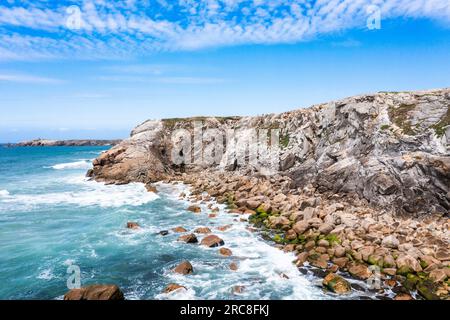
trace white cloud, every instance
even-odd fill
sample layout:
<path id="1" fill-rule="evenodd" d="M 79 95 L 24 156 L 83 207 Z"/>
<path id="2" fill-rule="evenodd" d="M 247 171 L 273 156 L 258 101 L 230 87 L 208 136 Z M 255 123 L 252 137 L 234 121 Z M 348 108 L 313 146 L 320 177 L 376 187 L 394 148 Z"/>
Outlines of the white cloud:
<path id="1" fill-rule="evenodd" d="M 43 84 L 60 84 L 64 82 L 63 80 L 51 78 L 35 76 L 31 75 L 22 74 L 18 74 L 0 73 L 0 82 L 22 83 Z"/>
<path id="2" fill-rule="evenodd" d="M 206 0 L 150 1 L 120 0 L 116 1 L 94 0 L 80 0 L 69 2 L 61 1 L 50 3 L 46 1 L 23 2 L 22 7 L 9 5 L 0 6 L 0 60 L 37 59 L 60 57 L 64 58 L 73 57 L 85 59 L 107 58 L 116 58 L 124 56 L 138 56 L 152 52 L 164 50 L 196 50 L 211 47 L 245 44 L 265 44 L 288 43 L 307 41 L 317 36 L 353 28 L 364 28 L 367 20 L 366 6 L 377 3 L 381 9 L 382 19 L 403 18 L 424 18 L 431 19 L 450 25 L 450 0 L 318 0 L 314 1 L 302 0 Z M 75 3 L 80 6 L 82 19 L 81 30 L 70 30 L 65 27 L 68 17 L 65 8 Z"/>

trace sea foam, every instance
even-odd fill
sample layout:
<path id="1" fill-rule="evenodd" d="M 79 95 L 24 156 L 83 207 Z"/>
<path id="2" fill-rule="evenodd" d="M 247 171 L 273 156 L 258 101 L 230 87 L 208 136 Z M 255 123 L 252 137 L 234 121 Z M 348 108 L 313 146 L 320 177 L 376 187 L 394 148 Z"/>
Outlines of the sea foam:
<path id="1" fill-rule="evenodd" d="M 90 169 L 92 166 L 92 162 L 89 160 L 82 160 L 78 161 L 72 162 L 57 164 L 50 167 L 56 170 L 65 170 L 84 169 Z"/>
<path id="2" fill-rule="evenodd" d="M 12 203 L 32 207 L 36 205 L 73 205 L 82 207 L 93 206 L 98 206 L 106 208 L 112 207 L 131 206 L 140 206 L 159 198 L 156 194 L 147 191 L 143 184 L 134 183 L 120 186 L 103 184 L 92 181 L 88 181 L 82 177 L 72 178 L 68 181 L 73 184 L 77 184 L 78 191 L 62 192 L 55 192 L 40 194 L 17 194 L 13 196 L 2 199 L 3 203 Z"/>
<path id="3" fill-rule="evenodd" d="M 6 190 L 0 190 L 0 197 L 6 197 L 10 195 L 8 191 Z"/>

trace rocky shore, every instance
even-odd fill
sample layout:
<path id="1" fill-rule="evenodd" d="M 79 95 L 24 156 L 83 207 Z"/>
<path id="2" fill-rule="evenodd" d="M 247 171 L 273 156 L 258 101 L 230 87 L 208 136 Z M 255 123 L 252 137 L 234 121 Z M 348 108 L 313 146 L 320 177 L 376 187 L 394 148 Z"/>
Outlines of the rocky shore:
<path id="1" fill-rule="evenodd" d="M 347 280 L 352 277 L 370 282 L 380 297 L 393 291 L 397 300 L 418 299 L 449 299 L 450 253 L 450 229 L 448 213 L 450 206 L 450 159 L 448 139 L 450 135 L 450 89 L 432 91 L 392 93 L 386 92 L 349 98 L 282 114 L 240 118 L 201 118 L 148 121 L 134 129 L 130 137 L 96 159 L 87 175 L 98 181 L 120 184 L 132 182 L 144 182 L 150 187 L 156 181 L 179 181 L 191 185 L 193 190 L 190 200 L 197 203 L 214 199 L 227 205 L 229 212 L 254 225 L 250 230 L 258 231 L 282 250 L 294 252 L 297 257 L 296 262 L 300 272 L 313 267 L 323 279 L 323 287 L 338 294 L 345 294 L 354 289 Z M 222 133 L 230 129 L 248 128 L 279 129 L 281 148 L 276 150 L 281 161 L 275 172 L 237 161 L 238 144 L 226 143 L 224 155 L 215 165 L 189 164 L 175 164 L 169 156 L 175 152 L 181 154 L 187 149 L 180 149 L 173 137 L 174 132 L 181 129 L 195 136 L 192 121 L 202 123 L 201 130 L 215 129 Z M 212 144 L 208 139 L 199 142 L 206 149 Z M 198 212 L 195 203 L 188 210 Z M 215 214 L 212 206 L 210 215 Z"/>
<path id="2" fill-rule="evenodd" d="M 11 144 L 8 146 L 29 147 L 43 147 L 70 146 L 114 146 L 120 143 L 122 140 L 55 140 L 39 139 L 34 140 L 26 141 L 15 144 Z"/>

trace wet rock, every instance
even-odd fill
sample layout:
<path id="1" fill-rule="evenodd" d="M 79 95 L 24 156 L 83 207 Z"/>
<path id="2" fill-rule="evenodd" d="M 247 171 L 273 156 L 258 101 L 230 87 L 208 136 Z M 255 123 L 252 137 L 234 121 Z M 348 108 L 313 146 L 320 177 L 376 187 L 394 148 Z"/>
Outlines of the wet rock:
<path id="1" fill-rule="evenodd" d="M 158 191 L 156 187 L 157 186 L 155 186 L 151 184 L 146 184 L 145 186 L 148 192 L 157 193 L 158 193 Z"/>
<path id="2" fill-rule="evenodd" d="M 203 210 L 200 209 L 202 208 L 196 205 L 192 205 L 188 207 L 187 210 L 188 211 L 195 213 L 199 213 Z"/>
<path id="3" fill-rule="evenodd" d="M 159 232 L 159 235 L 164 236 L 165 236 L 169 234 L 169 231 L 165 230 L 163 230 Z"/>
<path id="4" fill-rule="evenodd" d="M 220 238 L 217 236 L 214 235 L 210 235 L 202 239 L 201 244 L 202 245 L 212 248 L 213 247 L 218 247 L 224 245 L 224 241 Z"/>
<path id="5" fill-rule="evenodd" d="M 303 266 L 305 262 L 306 262 L 309 255 L 308 252 L 303 252 L 297 255 L 296 265 L 300 267 L 301 266 Z"/>
<path id="6" fill-rule="evenodd" d="M 127 228 L 130 229 L 135 230 L 140 229 L 140 225 L 138 223 L 134 222 L 128 222 L 127 224 Z"/>
<path id="7" fill-rule="evenodd" d="M 239 270 L 238 269 L 238 267 L 237 263 L 233 262 L 229 265 L 230 270 L 235 271 Z"/>
<path id="8" fill-rule="evenodd" d="M 231 228 L 233 226 L 231 225 L 227 225 L 223 226 L 217 227 L 217 230 L 224 232 Z"/>
<path id="9" fill-rule="evenodd" d="M 227 256 L 228 257 L 232 255 L 232 251 L 230 249 L 226 248 L 220 248 L 219 253 L 224 256 Z"/>
<path id="10" fill-rule="evenodd" d="M 232 289 L 232 293 L 235 294 L 242 294 L 244 292 L 245 288 L 244 286 L 234 286 Z"/>
<path id="11" fill-rule="evenodd" d="M 178 241 L 183 242 L 190 244 L 193 244 L 198 243 L 198 240 L 195 234 L 189 234 L 181 236 L 178 239 Z"/>
<path id="12" fill-rule="evenodd" d="M 354 277 L 359 279 L 366 280 L 372 275 L 370 271 L 366 265 L 360 264 L 355 264 L 351 266 L 350 266 L 348 270 L 350 274 Z"/>
<path id="13" fill-rule="evenodd" d="M 345 294 L 351 291 L 351 287 L 348 281 L 347 281 L 343 278 L 333 273 L 330 273 L 325 277 L 323 281 L 323 285 L 331 291 L 338 294 Z"/>
<path id="14" fill-rule="evenodd" d="M 173 228 L 172 231 L 176 233 L 184 233 L 188 231 L 184 228 L 182 227 L 175 227 L 177 228 Z"/>
<path id="15" fill-rule="evenodd" d="M 209 228 L 205 227 L 200 227 L 196 229 L 195 228 L 194 233 L 203 234 L 208 234 L 212 232 Z"/>
<path id="16" fill-rule="evenodd" d="M 421 296 L 427 300 L 440 300 L 439 296 L 436 295 L 437 287 L 432 281 L 426 280 L 418 283 L 416 287 L 418 292 Z"/>
<path id="17" fill-rule="evenodd" d="M 187 288 L 183 286 L 173 283 L 171 284 L 170 284 L 164 289 L 163 293 L 170 293 L 179 290 L 187 290 Z"/>
<path id="18" fill-rule="evenodd" d="M 193 272 L 193 267 L 189 261 L 185 261 L 181 263 L 180 263 L 177 267 L 173 269 L 173 272 L 184 275 L 192 274 Z"/>
<path id="19" fill-rule="evenodd" d="M 73 289 L 64 295 L 64 300 L 124 300 L 124 296 L 123 293 L 118 286 L 114 285 L 90 285 L 92 286 L 83 287 L 79 289 Z"/>

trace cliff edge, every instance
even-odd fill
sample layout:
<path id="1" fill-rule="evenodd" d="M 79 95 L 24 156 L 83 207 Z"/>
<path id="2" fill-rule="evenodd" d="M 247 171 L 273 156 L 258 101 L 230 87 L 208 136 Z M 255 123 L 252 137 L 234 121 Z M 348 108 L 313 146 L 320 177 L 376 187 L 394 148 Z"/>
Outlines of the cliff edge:
<path id="1" fill-rule="evenodd" d="M 207 170 L 226 172 L 238 172 L 244 175 L 284 176 L 290 178 L 292 190 L 311 186 L 322 193 L 356 196 L 375 206 L 394 209 L 398 212 L 412 214 L 437 213 L 447 215 L 450 207 L 450 150 L 448 141 L 450 137 L 450 89 L 415 92 L 383 92 L 352 97 L 290 112 L 252 117 L 231 117 L 227 118 L 203 117 L 180 119 L 150 120 L 138 126 L 132 131 L 131 136 L 97 158 L 88 174 L 93 179 L 107 183 L 152 182 L 175 176 Z M 276 152 L 279 159 L 276 170 L 264 171 L 250 162 L 246 163 L 237 160 L 240 144 L 220 140 L 220 145 L 213 139 L 203 137 L 200 141 L 202 153 L 223 144 L 223 152 L 212 151 L 213 156 L 220 159 L 208 165 L 202 162 L 186 161 L 181 163 L 174 161 L 173 155 L 186 156 L 186 149 L 192 158 L 198 157 L 194 135 L 212 129 L 225 137 L 230 130 L 239 130 L 237 137 L 246 139 L 251 129 L 278 130 L 279 147 L 268 152 Z M 180 131 L 193 142 L 192 148 L 180 147 Z"/>

